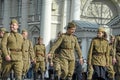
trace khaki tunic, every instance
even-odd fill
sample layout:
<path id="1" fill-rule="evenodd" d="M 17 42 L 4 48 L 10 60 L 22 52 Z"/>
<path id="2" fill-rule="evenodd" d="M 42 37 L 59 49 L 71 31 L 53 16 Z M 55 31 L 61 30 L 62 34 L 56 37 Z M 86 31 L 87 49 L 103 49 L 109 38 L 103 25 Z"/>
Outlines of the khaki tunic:
<path id="1" fill-rule="evenodd" d="M 2 55 L 1 44 L 2 36 L 0 39 L 0 73 L 2 69 Z"/>
<path id="2" fill-rule="evenodd" d="M 40 68 L 43 73 L 45 70 L 45 59 L 46 53 L 46 49 L 44 44 L 36 44 L 34 47 L 35 59 L 36 59 L 35 70 L 37 72 L 39 68 Z"/>
<path id="3" fill-rule="evenodd" d="M 76 36 L 67 34 L 68 33 L 65 33 L 61 35 L 54 44 L 51 48 L 49 53 L 52 54 L 54 53 L 57 48 L 60 48 L 60 50 L 58 54 L 60 55 L 60 63 L 62 71 L 61 74 L 61 78 L 64 79 L 67 77 L 70 77 L 71 78 L 73 74 L 75 66 L 75 58 L 74 51 L 76 50 L 78 54 L 78 57 L 81 58 L 82 58 L 82 55 L 80 47 Z"/>
<path id="4" fill-rule="evenodd" d="M 92 65 L 105 66 L 107 65 L 105 64 L 109 65 L 109 44 L 107 40 L 98 38 L 94 38 L 91 42 L 90 48 L 88 54 L 88 64 Z"/>
<path id="5" fill-rule="evenodd" d="M 117 63 L 115 65 L 115 71 L 117 75 L 119 78 L 117 79 L 120 79 L 120 36 L 117 36 L 115 40 L 115 47 L 116 51 L 115 49 L 116 53 L 116 57 Z"/>
<path id="6" fill-rule="evenodd" d="M 69 35 L 66 33 L 62 35 L 58 38 L 58 39 L 54 44 L 50 50 L 50 52 L 48 52 L 53 54 L 55 50 L 59 47 L 60 47 L 60 52 L 59 52 L 61 57 L 64 58 L 68 59 L 69 60 L 74 60 L 75 58 L 74 54 L 74 50 L 76 50 L 78 54 L 79 58 L 82 58 L 82 53 L 78 42 L 77 37 L 73 36 L 74 35 Z"/>
<path id="7" fill-rule="evenodd" d="M 11 32 L 9 33 L 5 33 L 3 38 L 2 41 L 2 49 L 4 62 L 3 63 L 2 77 L 4 78 L 7 77 L 10 72 L 11 69 L 13 69 L 16 76 L 16 78 L 17 80 L 21 80 L 22 71 L 23 65 L 22 61 L 22 57 L 23 53 L 22 55 L 23 45 L 23 39 L 22 35 L 16 32 Z M 11 58 L 11 61 L 6 61 L 5 58 L 8 54 Z"/>
<path id="8" fill-rule="evenodd" d="M 110 78 L 114 78 L 115 71 L 114 70 L 113 66 L 112 59 L 115 58 L 115 53 L 113 48 L 113 44 L 110 44 L 109 47 L 110 52 L 109 59 L 109 66 L 107 67 L 108 77 Z"/>
<path id="9" fill-rule="evenodd" d="M 30 40 L 26 39 L 24 39 L 23 46 L 23 75 L 25 75 L 28 71 L 30 66 L 30 62 L 32 59 L 33 61 L 35 57 L 32 43 Z"/>

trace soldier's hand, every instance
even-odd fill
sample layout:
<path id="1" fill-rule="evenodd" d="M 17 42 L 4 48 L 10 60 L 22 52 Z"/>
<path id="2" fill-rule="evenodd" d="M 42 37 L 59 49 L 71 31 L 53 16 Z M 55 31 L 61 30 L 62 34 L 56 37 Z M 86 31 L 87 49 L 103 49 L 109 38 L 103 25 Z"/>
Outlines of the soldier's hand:
<path id="1" fill-rule="evenodd" d="M 11 61 L 11 59 L 9 55 L 8 54 L 5 58 L 6 61 Z"/>
<path id="2" fill-rule="evenodd" d="M 79 60 L 81 65 L 83 64 L 83 59 L 82 58 Z"/>
<path id="3" fill-rule="evenodd" d="M 53 56 L 49 53 L 48 52 L 47 57 L 50 57 Z"/>
<path id="4" fill-rule="evenodd" d="M 114 59 L 113 57 L 112 62 L 114 64 L 117 62 L 115 57 Z"/>
<path id="5" fill-rule="evenodd" d="M 50 66 L 53 66 L 53 62 L 50 62 Z"/>

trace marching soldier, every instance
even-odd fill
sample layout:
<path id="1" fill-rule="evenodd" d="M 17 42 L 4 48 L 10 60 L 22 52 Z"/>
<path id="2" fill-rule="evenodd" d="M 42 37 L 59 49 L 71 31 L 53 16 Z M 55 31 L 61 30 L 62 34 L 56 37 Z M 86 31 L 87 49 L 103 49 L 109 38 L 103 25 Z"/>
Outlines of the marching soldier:
<path id="1" fill-rule="evenodd" d="M 23 54 L 22 53 L 23 47 L 22 49 L 23 43 L 23 39 L 22 35 L 17 32 L 19 27 L 18 25 L 19 25 L 17 21 L 18 20 L 12 19 L 10 24 L 10 28 L 11 32 L 9 33 L 5 33 L 5 34 L 2 40 L 2 46 L 3 58 L 3 62 L 2 67 L 3 65 L 2 69 L 3 67 L 2 72 L 2 78 L 3 80 L 7 80 L 9 74 L 11 70 L 13 70 L 15 74 L 15 80 L 21 80 L 22 74 L 22 70 L 23 66 L 22 57 Z"/>
<path id="2" fill-rule="evenodd" d="M 61 49 L 57 48 L 54 55 L 53 56 L 53 64 L 55 71 L 55 80 L 60 80 L 61 71 L 60 58 L 59 52 L 60 50 Z M 59 38 L 62 34 L 60 31 L 57 36 Z"/>
<path id="3" fill-rule="evenodd" d="M 1 45 L 1 41 L 6 31 L 6 29 L 2 27 L 1 29 L 0 27 L 0 73 L 1 75 L 2 65 L 2 56 Z M 0 77 L 1 77 L 1 76 L 0 75 Z"/>
<path id="4" fill-rule="evenodd" d="M 30 67 L 31 61 L 34 62 L 35 55 L 34 54 L 33 46 L 31 41 L 27 39 L 28 35 L 28 34 L 27 30 L 22 30 L 22 35 L 24 40 L 23 45 L 23 72 L 22 76 L 24 80 L 26 74 L 28 71 Z"/>
<path id="5" fill-rule="evenodd" d="M 75 65 L 75 61 L 74 50 L 77 50 L 80 62 L 82 65 L 83 60 L 82 59 L 82 55 L 80 47 L 77 39 L 76 36 L 73 35 L 76 29 L 76 25 L 72 22 L 70 22 L 69 24 L 68 22 L 67 31 L 67 32 L 61 35 L 54 44 L 50 50 L 49 54 L 47 55 L 50 56 L 53 54 L 54 54 L 55 50 L 58 48 L 60 48 L 59 55 L 60 53 L 60 58 L 61 72 L 62 70 L 61 75 L 61 79 L 63 80 L 67 80 L 65 79 L 69 80 L 72 80 L 72 76 L 74 71 Z"/>
<path id="6" fill-rule="evenodd" d="M 109 66 L 107 66 L 108 78 L 110 80 L 114 80 L 115 71 L 114 70 L 113 65 L 116 61 L 115 54 L 114 43 L 115 39 L 114 36 L 111 35 L 110 38 L 109 48 L 110 52 L 109 57 Z"/>
<path id="7" fill-rule="evenodd" d="M 92 67 L 94 72 L 93 75 L 93 79 L 91 80 L 105 80 L 106 78 L 106 66 L 110 65 L 109 64 L 109 44 L 106 38 L 106 33 L 103 27 L 100 27 L 98 30 L 97 35 L 98 36 L 92 39 L 88 54 L 88 66 L 92 66 L 91 69 L 92 71 Z"/>
<path id="8" fill-rule="evenodd" d="M 40 68 L 40 71 L 42 75 L 42 80 L 44 80 L 45 64 L 46 54 L 46 49 L 44 44 L 43 43 L 43 39 L 40 37 L 38 37 L 38 43 L 34 46 L 34 50 L 36 62 L 34 70 L 34 80 L 36 80 L 37 73 Z"/>
<path id="9" fill-rule="evenodd" d="M 118 36 L 116 36 L 115 41 L 116 54 L 116 64 L 114 65 L 115 69 L 115 73 L 116 71 L 115 76 L 115 80 L 120 80 L 120 35 Z"/>

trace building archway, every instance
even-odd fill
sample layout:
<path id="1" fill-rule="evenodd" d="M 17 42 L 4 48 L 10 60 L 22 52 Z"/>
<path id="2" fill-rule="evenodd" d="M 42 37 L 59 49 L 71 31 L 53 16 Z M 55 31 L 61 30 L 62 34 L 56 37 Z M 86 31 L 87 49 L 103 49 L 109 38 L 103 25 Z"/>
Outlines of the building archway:
<path id="1" fill-rule="evenodd" d="M 81 0 L 81 7 L 82 5 L 81 10 L 81 20 L 93 22 L 95 22 L 100 25 L 105 25 L 112 19 L 118 15 L 119 15 L 119 12 L 118 7 L 119 7 L 117 3 L 115 1 L 111 0 Z"/>

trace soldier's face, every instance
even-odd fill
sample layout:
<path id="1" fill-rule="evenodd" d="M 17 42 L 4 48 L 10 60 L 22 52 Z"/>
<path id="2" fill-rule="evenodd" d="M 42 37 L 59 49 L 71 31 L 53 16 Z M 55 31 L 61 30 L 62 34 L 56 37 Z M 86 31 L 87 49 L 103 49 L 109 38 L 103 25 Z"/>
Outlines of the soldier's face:
<path id="1" fill-rule="evenodd" d="M 43 42 L 43 39 L 39 39 L 38 42 L 40 44 L 44 43 Z"/>
<path id="2" fill-rule="evenodd" d="M 74 26 L 73 28 L 71 28 L 67 29 L 67 33 L 71 34 L 75 34 L 74 33 L 76 29 Z"/>
<path id="3" fill-rule="evenodd" d="M 102 38 L 104 34 L 103 32 L 98 32 L 97 35 L 99 38 Z"/>
<path id="4" fill-rule="evenodd" d="M 18 28 L 18 24 L 14 23 L 10 25 L 10 30 L 12 31 L 16 31 Z"/>
<path id="5" fill-rule="evenodd" d="M 4 37 L 3 36 L 5 32 L 0 31 L 0 37 Z"/>
<path id="6" fill-rule="evenodd" d="M 28 33 L 26 32 L 22 32 L 22 34 L 23 38 L 27 38 L 28 37 Z"/>

